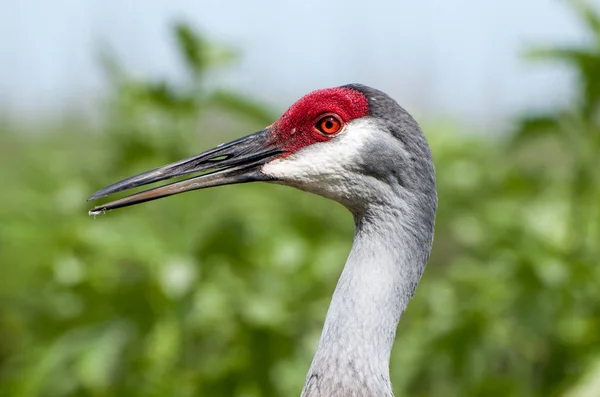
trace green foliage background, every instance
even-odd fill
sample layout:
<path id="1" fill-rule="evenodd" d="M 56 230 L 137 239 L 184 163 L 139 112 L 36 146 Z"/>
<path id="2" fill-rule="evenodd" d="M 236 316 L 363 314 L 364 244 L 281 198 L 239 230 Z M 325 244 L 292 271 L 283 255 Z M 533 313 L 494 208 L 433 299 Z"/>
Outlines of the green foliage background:
<path id="1" fill-rule="evenodd" d="M 113 86 L 102 115 L 102 127 L 65 116 L 38 133 L 4 119 L 0 135 L 0 339 L 0 396 L 298 396 L 319 335 L 328 303 L 352 240 L 352 217 L 335 203 L 293 189 L 265 184 L 233 186 L 182 195 L 93 218 L 87 217 L 87 195 L 114 180 L 172 161 L 270 124 L 279 113 L 210 83 L 213 74 L 236 57 L 228 50 L 209 43 L 184 23 L 173 31 L 190 80 L 181 87 L 166 81 L 141 81 L 131 78 L 108 55 L 102 59 Z M 524 115 L 513 132 L 496 138 L 460 135 L 453 125 L 422 123 L 433 150 L 437 171 L 440 203 L 433 255 L 417 292 L 400 325 L 391 363 L 392 379 L 397 396 L 600 396 L 600 69 L 600 16 L 582 2 L 572 3 L 591 35 L 584 48 L 550 48 L 531 51 L 533 60 L 565 62 L 578 76 L 579 96 L 571 107 L 546 114 Z"/>

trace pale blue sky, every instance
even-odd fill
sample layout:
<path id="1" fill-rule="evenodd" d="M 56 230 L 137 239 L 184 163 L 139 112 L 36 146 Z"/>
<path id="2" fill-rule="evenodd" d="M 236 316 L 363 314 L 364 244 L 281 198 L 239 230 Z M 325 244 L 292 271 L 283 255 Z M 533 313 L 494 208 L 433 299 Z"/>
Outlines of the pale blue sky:
<path id="1" fill-rule="evenodd" d="M 359 81 L 387 91 L 412 112 L 436 116 L 453 115 L 476 123 L 496 121 L 524 107 L 538 108 L 569 101 L 570 77 L 561 67 L 542 67 L 521 61 L 520 55 L 528 44 L 580 42 L 584 36 L 563 0 L 507 0 L 499 1 L 441 0 L 402 1 L 384 0 L 311 0 L 295 1 L 255 0 L 206 1 L 192 0 L 48 0 L 4 2 L 0 9 L 0 104 L 24 115 L 40 109 L 49 112 L 67 105 L 92 103 L 101 94 L 103 86 L 102 74 L 95 59 L 100 43 L 109 43 L 128 70 L 138 76 L 168 76 L 177 80 L 182 74 L 173 50 L 168 28 L 176 19 L 186 19 L 215 39 L 230 44 L 242 54 L 241 63 L 223 75 L 222 82 L 268 103 L 281 107 L 312 89 Z"/>

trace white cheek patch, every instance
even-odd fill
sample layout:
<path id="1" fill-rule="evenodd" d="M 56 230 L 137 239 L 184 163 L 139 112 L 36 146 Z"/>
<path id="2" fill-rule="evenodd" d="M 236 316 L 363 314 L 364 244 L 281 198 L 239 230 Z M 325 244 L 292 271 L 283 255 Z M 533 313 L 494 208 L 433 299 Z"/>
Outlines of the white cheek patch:
<path id="1" fill-rule="evenodd" d="M 304 148 L 289 156 L 266 164 L 262 168 L 262 172 L 279 180 L 286 184 L 317 193 L 329 196 L 332 189 L 336 189 L 338 194 L 344 194 L 343 190 L 345 186 L 344 181 L 352 176 L 351 170 L 356 162 L 361 149 L 372 135 L 376 127 L 370 118 L 365 117 L 347 123 L 342 133 L 329 141 L 316 143 Z"/>

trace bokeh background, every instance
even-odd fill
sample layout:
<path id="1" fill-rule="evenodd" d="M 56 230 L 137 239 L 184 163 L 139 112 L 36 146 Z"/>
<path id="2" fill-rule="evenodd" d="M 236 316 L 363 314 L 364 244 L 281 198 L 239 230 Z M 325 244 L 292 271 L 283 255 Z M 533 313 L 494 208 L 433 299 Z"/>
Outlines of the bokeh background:
<path id="1" fill-rule="evenodd" d="M 360 81 L 388 92 L 418 118 L 432 147 L 438 177 L 439 207 L 433 255 L 416 294 L 401 322 L 391 362 L 391 375 L 396 396 L 600 396 L 600 1 L 524 1 L 485 2 L 432 0 L 417 2 L 307 1 L 287 4 L 274 1 L 60 1 L 3 3 L 0 16 L 0 395 L 15 397 L 52 396 L 299 396 L 334 286 L 352 242 L 352 217 L 336 203 L 292 189 L 264 184 L 233 186 L 186 194 L 91 218 L 86 198 L 96 190 L 123 177 L 184 157 L 271 124 L 291 102 L 313 89 Z"/>

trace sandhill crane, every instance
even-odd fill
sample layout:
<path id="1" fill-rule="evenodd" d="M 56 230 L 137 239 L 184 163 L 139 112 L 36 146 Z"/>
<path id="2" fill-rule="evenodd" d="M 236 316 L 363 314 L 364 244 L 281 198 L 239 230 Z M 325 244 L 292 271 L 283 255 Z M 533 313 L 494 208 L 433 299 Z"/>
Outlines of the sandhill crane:
<path id="1" fill-rule="evenodd" d="M 428 259 L 432 242 L 437 201 L 434 169 L 428 144 L 416 121 L 390 97 L 382 92 L 363 85 L 352 84 L 344 86 L 311 92 L 293 104 L 278 121 L 263 130 L 219 146 L 197 155 L 126 179 L 102 189 L 89 198 L 93 200 L 123 190 L 193 173 L 201 175 L 148 190 L 95 207 L 89 213 L 94 214 L 192 190 L 229 184 L 263 181 L 291 186 L 335 200 L 350 210 L 355 220 L 354 243 L 333 295 L 326 317 L 321 337 L 302 392 L 302 397 L 393 396 L 389 375 L 390 355 L 398 322 L 414 293 Z"/>

